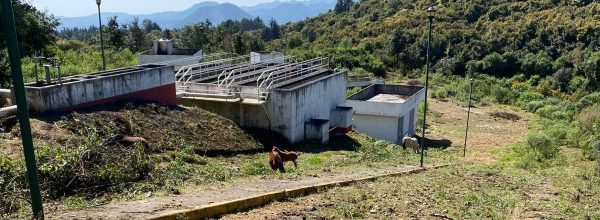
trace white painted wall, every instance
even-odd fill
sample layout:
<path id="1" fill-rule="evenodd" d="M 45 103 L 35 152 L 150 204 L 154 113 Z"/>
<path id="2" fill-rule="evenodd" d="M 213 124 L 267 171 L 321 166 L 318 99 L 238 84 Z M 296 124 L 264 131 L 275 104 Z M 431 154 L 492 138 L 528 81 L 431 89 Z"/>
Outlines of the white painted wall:
<path id="1" fill-rule="evenodd" d="M 376 139 L 382 140 L 386 140 L 393 143 L 399 143 L 399 129 L 398 131 L 399 118 L 394 117 L 380 116 L 369 115 L 361 114 L 355 114 L 353 118 L 354 129 L 360 133 L 363 133 L 372 137 Z"/>

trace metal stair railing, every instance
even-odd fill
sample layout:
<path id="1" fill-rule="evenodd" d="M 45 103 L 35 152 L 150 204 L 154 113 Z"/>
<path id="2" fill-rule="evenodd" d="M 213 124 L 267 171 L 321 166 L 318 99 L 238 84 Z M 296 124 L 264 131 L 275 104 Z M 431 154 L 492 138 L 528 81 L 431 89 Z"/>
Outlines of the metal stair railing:
<path id="1" fill-rule="evenodd" d="M 278 62 L 283 62 L 284 65 L 288 61 L 294 57 L 283 56 L 285 57 L 280 57 L 254 63 L 250 64 L 246 66 L 239 67 L 229 72 L 222 72 L 217 81 L 218 84 L 224 86 L 229 86 L 233 83 L 235 79 L 234 77 L 241 74 L 248 73 L 256 72 L 258 70 L 268 68 L 273 66 L 282 65 Z"/>
<path id="2" fill-rule="evenodd" d="M 255 81 L 257 77 L 259 77 L 266 71 L 274 71 L 285 67 L 291 65 L 290 63 L 295 63 L 297 59 L 295 56 L 290 56 L 285 58 L 283 63 L 267 63 L 266 67 L 264 68 L 257 68 L 253 70 L 249 71 L 247 71 L 244 73 L 242 72 L 239 74 L 232 75 L 228 77 L 229 78 L 225 80 L 227 84 L 228 85 L 232 85 L 234 83 L 238 84 L 242 84 L 250 82 Z M 264 72 L 260 70 L 265 69 Z"/>
<path id="3" fill-rule="evenodd" d="M 298 63 L 294 66 L 295 68 L 284 70 L 286 71 L 276 72 L 272 72 L 257 86 L 264 88 L 268 88 L 271 84 L 272 86 L 272 81 L 282 77 L 284 77 L 294 73 L 295 72 L 299 71 L 298 69 L 303 70 L 301 69 L 306 68 L 302 66 L 309 65 L 306 67 L 317 65 L 320 67 L 324 67 L 328 62 L 329 57 L 317 57 L 319 58 L 314 58 L 309 60 Z M 257 85 L 258 83 L 260 81 L 257 81 Z"/>
<path id="4" fill-rule="evenodd" d="M 326 58 L 321 58 L 311 63 L 311 65 L 306 67 L 300 66 L 299 70 L 291 72 L 291 73 L 279 76 L 280 77 L 273 78 L 265 88 L 265 89 L 269 90 L 277 87 L 304 79 L 313 76 L 318 73 L 326 67 L 328 66 L 328 62 L 329 58 L 325 57 Z"/>
<path id="5" fill-rule="evenodd" d="M 206 74 L 206 69 L 208 68 L 215 67 L 215 65 L 222 65 L 228 67 L 235 64 L 243 62 L 249 62 L 249 56 L 240 56 L 236 57 L 223 59 L 207 62 L 196 64 L 186 66 L 181 68 L 176 74 L 177 84 L 181 83 L 184 85 L 190 81 L 194 76 L 199 75 L 202 77 L 202 74 Z M 216 69 L 210 69 L 214 71 Z"/>

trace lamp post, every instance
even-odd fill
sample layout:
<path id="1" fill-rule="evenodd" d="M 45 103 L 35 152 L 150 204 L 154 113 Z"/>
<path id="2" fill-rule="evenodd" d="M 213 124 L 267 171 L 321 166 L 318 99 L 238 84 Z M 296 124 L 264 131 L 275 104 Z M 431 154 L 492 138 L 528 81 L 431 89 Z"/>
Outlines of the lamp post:
<path id="1" fill-rule="evenodd" d="M 428 95 L 429 72 L 430 62 L 430 48 L 432 32 L 432 23 L 436 9 L 432 6 L 427 9 L 427 15 L 429 22 L 429 29 L 427 45 L 427 52 L 426 71 L 425 94 L 424 110 L 421 141 L 420 162 L 420 166 L 423 167 L 424 165 L 424 161 L 425 141 L 426 120 L 428 105 L 427 107 Z"/>
<path id="2" fill-rule="evenodd" d="M 469 125 L 470 116 L 470 112 L 472 100 L 472 94 L 474 82 L 475 81 L 474 78 L 472 78 L 468 81 L 470 81 L 470 89 L 469 96 L 468 109 L 467 120 L 466 124 L 465 137 L 463 153 L 463 157 L 466 157 L 466 153 L 467 141 Z"/>
<path id="3" fill-rule="evenodd" d="M 102 59 L 102 70 L 106 70 L 106 66 L 104 49 L 103 40 L 102 22 L 101 19 L 101 12 L 100 10 L 101 0 L 96 0 L 96 3 L 98 7 L 99 26 L 100 38 L 101 49 Z"/>

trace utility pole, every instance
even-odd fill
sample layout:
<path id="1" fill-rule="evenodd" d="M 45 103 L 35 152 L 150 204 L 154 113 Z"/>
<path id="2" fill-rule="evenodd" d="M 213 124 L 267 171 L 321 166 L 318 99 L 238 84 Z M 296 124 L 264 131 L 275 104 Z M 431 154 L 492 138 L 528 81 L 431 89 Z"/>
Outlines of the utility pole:
<path id="1" fill-rule="evenodd" d="M 36 161 L 31 132 L 28 109 L 23 80 L 21 65 L 21 60 L 17 35 L 15 27 L 12 4 L 11 0 L 0 0 L 1 13 L 5 34 L 6 41 L 8 48 L 12 79 L 15 93 L 15 98 L 18 110 L 17 114 L 19 121 L 27 172 L 27 177 L 29 185 L 33 215 L 33 219 L 44 219 L 42 200 L 39 186 Z"/>

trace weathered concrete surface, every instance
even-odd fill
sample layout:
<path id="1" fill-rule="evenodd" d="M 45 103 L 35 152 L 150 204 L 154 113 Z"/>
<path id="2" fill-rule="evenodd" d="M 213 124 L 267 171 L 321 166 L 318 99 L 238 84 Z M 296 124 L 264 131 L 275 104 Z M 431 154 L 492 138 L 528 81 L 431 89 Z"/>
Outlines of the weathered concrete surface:
<path id="1" fill-rule="evenodd" d="M 297 143 L 302 142 L 305 138 L 305 123 L 313 119 L 320 119 L 331 120 L 332 116 L 332 111 L 345 104 L 346 86 L 346 72 L 338 72 L 336 73 L 325 74 L 320 77 L 295 83 L 290 87 L 272 90 L 269 95 L 269 100 L 263 103 L 252 102 L 252 99 L 244 99 L 244 101 L 237 99 L 202 98 L 184 97 L 178 99 L 180 104 L 199 107 L 218 114 L 235 122 L 239 125 L 245 127 L 253 127 L 267 129 L 277 132 L 288 138 L 291 143 Z M 348 119 L 344 123 L 343 119 L 339 124 L 346 124 Z M 253 90 L 248 93 L 254 93 Z"/>
<path id="2" fill-rule="evenodd" d="M 88 75 L 81 75 L 64 78 L 62 84 L 43 85 L 39 86 L 34 83 L 25 85 L 26 93 L 28 102 L 32 110 L 39 113 L 51 111 L 57 111 L 70 110 L 81 107 L 87 107 L 124 100 L 132 100 L 155 101 L 165 104 L 176 104 L 175 83 L 174 71 L 173 66 L 153 65 L 145 65 L 129 68 L 119 69 L 95 73 Z"/>
<path id="3" fill-rule="evenodd" d="M 305 127 L 305 141 L 313 142 L 317 142 L 323 144 L 327 144 L 329 141 L 330 120 L 320 119 L 313 119 L 306 122 Z"/>
<path id="4" fill-rule="evenodd" d="M 17 113 L 17 106 L 16 105 L 12 106 L 4 107 L 0 108 L 0 118 L 9 116 L 16 115 Z"/>

